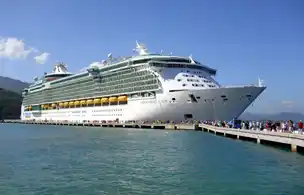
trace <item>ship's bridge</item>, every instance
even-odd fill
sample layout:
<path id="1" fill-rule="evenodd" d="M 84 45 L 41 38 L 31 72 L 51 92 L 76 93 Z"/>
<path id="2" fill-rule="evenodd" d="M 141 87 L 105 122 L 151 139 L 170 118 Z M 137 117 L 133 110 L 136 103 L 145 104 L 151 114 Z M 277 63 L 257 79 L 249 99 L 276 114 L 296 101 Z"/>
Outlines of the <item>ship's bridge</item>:
<path id="1" fill-rule="evenodd" d="M 187 57 L 167 55 L 162 55 L 162 50 L 160 54 L 152 54 L 148 52 L 148 50 L 144 44 L 140 44 L 136 41 L 136 47 L 135 51 L 137 51 L 139 55 L 132 58 L 130 65 L 143 64 L 149 64 L 149 68 L 156 72 L 161 77 L 158 79 L 162 80 L 162 85 L 165 90 L 190 90 L 217 88 L 221 86 L 213 78 L 216 74 L 216 70 L 204 65 L 199 62 L 194 60 L 191 55 Z"/>
<path id="2" fill-rule="evenodd" d="M 171 91 L 178 90 L 191 90 L 204 89 L 217 88 L 221 86 L 213 78 L 216 74 L 216 70 L 200 64 L 199 62 L 192 60 L 192 58 L 189 60 L 185 58 L 168 58 L 166 59 L 154 59 L 151 61 L 149 63 L 153 70 L 157 72 L 161 76 L 163 80 L 163 85 L 164 89 Z"/>

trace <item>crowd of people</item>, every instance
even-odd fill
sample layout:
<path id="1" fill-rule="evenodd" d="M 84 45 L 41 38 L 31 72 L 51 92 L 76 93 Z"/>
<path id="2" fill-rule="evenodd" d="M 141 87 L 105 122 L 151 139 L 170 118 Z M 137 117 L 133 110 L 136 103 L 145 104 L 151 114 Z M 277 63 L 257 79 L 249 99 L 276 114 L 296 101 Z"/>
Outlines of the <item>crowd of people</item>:
<path id="1" fill-rule="evenodd" d="M 282 132 L 297 133 L 304 134 L 303 130 L 304 130 L 303 124 L 302 120 L 295 122 L 291 120 L 285 121 L 250 121 L 238 120 L 234 119 L 234 120 L 228 122 L 224 121 L 206 121 L 203 123 L 220 127 L 232 128 L 241 129 L 254 130 L 267 131 Z"/>

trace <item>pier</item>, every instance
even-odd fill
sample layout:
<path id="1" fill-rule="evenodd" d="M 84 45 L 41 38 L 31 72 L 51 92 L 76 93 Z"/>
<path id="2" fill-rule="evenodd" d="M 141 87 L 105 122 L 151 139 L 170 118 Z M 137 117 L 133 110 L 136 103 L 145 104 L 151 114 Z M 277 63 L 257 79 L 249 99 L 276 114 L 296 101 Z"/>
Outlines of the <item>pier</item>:
<path id="1" fill-rule="evenodd" d="M 277 132 L 265 131 L 253 130 L 237 129 L 221 127 L 217 127 L 212 125 L 201 124 L 198 126 L 202 129 L 201 130 L 219 135 L 237 139 L 249 141 L 253 141 L 259 144 L 276 145 L 285 146 L 283 145 L 290 147 L 291 152 L 297 152 L 299 148 L 302 152 L 304 148 L 304 135 L 300 134 L 287 133 Z"/>
<path id="2" fill-rule="evenodd" d="M 6 120 L 1 122 L 4 123 L 28 124 L 45 125 L 51 125 L 74 126 L 99 127 L 125 128 L 132 128 L 155 129 L 178 130 L 187 130 L 202 131 L 212 133 L 218 135 L 236 139 L 249 141 L 253 141 L 259 144 L 274 145 L 281 146 L 285 146 L 289 147 L 291 152 L 304 152 L 304 134 L 298 134 L 266 131 L 254 130 L 237 129 L 231 128 L 219 127 L 202 123 L 145 123 L 141 122 L 127 123 L 109 122 L 105 123 L 93 122 L 73 122 L 51 121 L 33 121 L 11 120 Z"/>
<path id="3" fill-rule="evenodd" d="M 33 121 L 27 120 L 29 121 L 15 120 L 6 120 L 2 122 L 5 123 L 9 123 L 26 124 L 47 125 L 55 125 L 72 126 L 76 126 L 97 127 L 103 127 L 124 128 L 132 128 L 153 129 L 157 129 L 178 130 L 202 130 L 199 126 L 199 124 L 187 123 L 175 124 L 177 123 L 143 123 L 139 122 L 133 123 L 127 123 L 109 122 L 105 123 L 93 122 L 73 122 L 53 121 Z"/>

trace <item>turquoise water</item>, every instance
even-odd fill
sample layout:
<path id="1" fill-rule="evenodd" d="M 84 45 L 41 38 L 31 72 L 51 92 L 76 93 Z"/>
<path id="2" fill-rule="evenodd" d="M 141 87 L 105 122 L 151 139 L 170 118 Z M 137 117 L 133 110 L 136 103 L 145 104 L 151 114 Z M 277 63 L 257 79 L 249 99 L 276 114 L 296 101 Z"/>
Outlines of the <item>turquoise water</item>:
<path id="1" fill-rule="evenodd" d="M 202 132 L 127 129 L 99 128 L 94 128 L 0 124 L 0 195 L 49 195 L 60 195 L 75 194 L 80 195 L 107 194 L 111 195 L 120 194 L 149 194 L 196 195 L 201 194 L 216 195 L 220 194 L 227 195 L 276 195 L 280 194 L 301 195 L 304 191 L 304 156 L 252 143 L 229 139 Z"/>

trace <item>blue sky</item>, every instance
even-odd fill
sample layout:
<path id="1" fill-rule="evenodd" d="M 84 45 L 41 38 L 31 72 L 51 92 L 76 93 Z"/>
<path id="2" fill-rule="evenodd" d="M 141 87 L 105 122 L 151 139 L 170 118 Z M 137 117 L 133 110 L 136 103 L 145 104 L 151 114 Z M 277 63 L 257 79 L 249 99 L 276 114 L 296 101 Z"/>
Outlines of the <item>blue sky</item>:
<path id="1" fill-rule="evenodd" d="M 187 56 L 191 53 L 195 59 L 212 67 L 218 69 L 217 80 L 224 85 L 250 84 L 257 83 L 257 78 L 261 77 L 265 82 L 267 89 L 248 111 L 257 112 L 304 111 L 304 93 L 303 89 L 304 59 L 304 1 L 300 0 L 191 0 L 184 1 L 164 0 L 145 1 L 141 0 L 121 1 L 115 0 L 94 0 L 86 1 L 64 0 L 43 1 L 33 0 L 0 0 L 0 37 L 11 37 L 22 39 L 27 47 L 32 47 L 38 49 L 40 53 L 44 52 L 51 53 L 46 64 L 37 64 L 30 55 L 25 59 L 15 59 L 1 58 L 1 75 L 17 78 L 26 81 L 31 81 L 34 76 L 42 75 L 46 71 L 50 71 L 55 61 L 65 62 L 68 66 L 70 71 L 76 72 L 93 62 L 104 60 L 110 51 L 114 55 L 130 55 L 135 45 L 135 40 L 139 40 L 147 45 L 150 51 L 160 51 Z"/>

